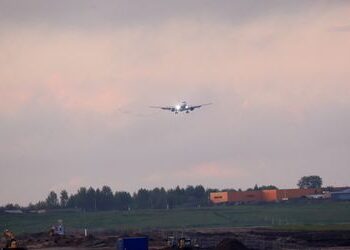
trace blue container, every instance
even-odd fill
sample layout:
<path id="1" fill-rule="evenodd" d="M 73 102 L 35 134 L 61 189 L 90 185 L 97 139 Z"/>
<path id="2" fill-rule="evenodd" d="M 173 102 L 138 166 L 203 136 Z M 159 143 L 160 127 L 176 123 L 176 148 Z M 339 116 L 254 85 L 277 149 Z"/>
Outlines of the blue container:
<path id="1" fill-rule="evenodd" d="M 117 250 L 148 250 L 148 237 L 129 237 L 127 238 L 122 238 L 118 240 L 117 245 Z"/>

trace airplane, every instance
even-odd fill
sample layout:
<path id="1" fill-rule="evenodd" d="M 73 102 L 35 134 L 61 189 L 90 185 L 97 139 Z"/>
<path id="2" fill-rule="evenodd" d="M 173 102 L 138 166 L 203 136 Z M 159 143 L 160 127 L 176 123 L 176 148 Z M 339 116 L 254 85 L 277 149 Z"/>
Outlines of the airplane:
<path id="1" fill-rule="evenodd" d="M 202 105 L 189 106 L 186 101 L 181 102 L 181 103 L 174 106 L 165 106 L 167 107 L 159 106 L 150 106 L 150 108 L 158 108 L 164 110 L 168 110 L 177 114 L 180 112 L 190 113 L 190 111 L 194 111 L 195 109 L 200 108 L 203 106 L 211 105 L 213 103 L 200 104 Z"/>

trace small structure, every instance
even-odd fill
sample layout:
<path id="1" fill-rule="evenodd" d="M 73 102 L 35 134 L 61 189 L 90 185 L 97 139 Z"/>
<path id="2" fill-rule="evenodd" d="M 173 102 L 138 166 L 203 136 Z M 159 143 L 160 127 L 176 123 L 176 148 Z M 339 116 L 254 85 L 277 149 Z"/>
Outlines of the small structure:
<path id="1" fill-rule="evenodd" d="M 330 193 L 331 195 L 331 199 L 336 200 L 350 200 L 350 189 L 344 189 L 346 190 L 336 192 L 332 192 Z"/>
<path id="2" fill-rule="evenodd" d="M 10 247 L 16 245 L 16 241 L 14 233 L 13 234 L 10 230 L 6 229 L 3 233 L 3 235 L 6 241 L 6 248 L 12 248 Z"/>
<path id="3" fill-rule="evenodd" d="M 329 198 L 326 193 L 322 193 L 324 194 L 319 194 L 307 195 L 306 198 L 316 200 L 323 199 L 327 199 Z"/>
<path id="4" fill-rule="evenodd" d="M 45 209 L 41 209 L 39 210 L 31 210 L 28 212 L 35 214 L 43 214 L 47 212 Z"/>
<path id="5" fill-rule="evenodd" d="M 6 210 L 3 212 L 10 214 L 23 214 L 23 211 L 19 209 L 15 209 L 13 210 Z"/>
<path id="6" fill-rule="evenodd" d="M 214 192 L 210 193 L 210 199 L 214 204 L 227 203 L 243 203 L 266 202 L 274 202 L 283 201 L 302 198 L 312 195 L 322 195 L 322 189 L 275 189 L 271 190 L 264 190 L 242 191 L 234 191 L 218 192 Z"/>
<path id="7" fill-rule="evenodd" d="M 167 246 L 173 249 L 198 249 L 199 247 L 199 245 L 196 239 L 192 239 L 188 237 L 180 236 L 182 237 L 178 238 L 174 236 L 168 236 L 167 241 Z"/>
<path id="8" fill-rule="evenodd" d="M 148 250 L 148 237 L 128 237 L 124 238 L 120 238 L 117 243 L 117 250 Z"/>
<path id="9" fill-rule="evenodd" d="M 60 220 L 59 219 L 57 224 L 52 226 L 49 232 L 49 235 L 52 236 L 58 235 L 59 236 L 63 236 L 65 234 L 64 229 L 63 222 L 64 221 Z"/>

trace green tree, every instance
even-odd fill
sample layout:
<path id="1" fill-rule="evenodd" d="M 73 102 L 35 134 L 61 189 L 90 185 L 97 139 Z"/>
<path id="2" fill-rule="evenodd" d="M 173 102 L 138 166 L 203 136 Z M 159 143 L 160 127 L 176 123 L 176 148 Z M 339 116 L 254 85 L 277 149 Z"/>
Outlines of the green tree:
<path id="1" fill-rule="evenodd" d="M 46 199 L 46 203 L 48 208 L 57 208 L 59 206 L 59 202 L 57 194 L 53 191 L 51 191 Z"/>
<path id="2" fill-rule="evenodd" d="M 264 186 L 260 186 L 259 189 L 260 190 L 277 190 L 278 188 L 276 186 L 272 185 L 262 185 Z"/>
<path id="3" fill-rule="evenodd" d="M 140 188 L 136 194 L 135 192 L 133 199 L 134 197 L 136 208 L 142 209 L 149 208 L 150 208 L 150 192 L 147 190 L 142 188 L 141 189 Z"/>
<path id="4" fill-rule="evenodd" d="M 86 210 L 88 206 L 87 191 L 88 190 L 84 187 L 81 187 L 75 195 L 75 206 L 79 208 L 84 209 Z"/>
<path id="5" fill-rule="evenodd" d="M 86 196 L 87 201 L 86 206 L 87 204 L 86 208 L 87 210 L 92 211 L 92 210 L 95 211 L 97 210 L 97 206 L 96 191 L 95 192 L 94 188 L 90 187 L 87 191 Z"/>
<path id="6" fill-rule="evenodd" d="M 151 191 L 150 192 L 151 208 L 159 209 L 163 209 L 167 207 L 167 194 L 164 188 L 155 188 Z"/>
<path id="7" fill-rule="evenodd" d="M 46 209 L 47 207 L 47 203 L 44 201 L 40 201 L 38 202 L 34 205 L 35 210 L 36 209 L 40 209 L 38 210 L 42 209 Z"/>
<path id="8" fill-rule="evenodd" d="M 321 188 L 322 186 L 322 179 L 321 177 L 316 175 L 311 175 L 313 176 L 305 176 L 303 177 L 299 180 L 297 185 L 302 189 L 311 188 Z"/>
<path id="9" fill-rule="evenodd" d="M 131 207 L 132 203 L 132 198 L 130 194 L 130 193 L 122 191 L 123 192 L 115 192 L 114 199 L 115 204 L 115 208 L 121 210 L 127 210 Z"/>
<path id="10" fill-rule="evenodd" d="M 10 203 L 8 204 L 4 207 L 4 208 L 8 210 L 15 210 L 20 209 L 20 206 L 18 204 L 14 204 Z"/>
<path id="11" fill-rule="evenodd" d="M 101 196 L 101 202 L 100 206 L 102 210 L 109 210 L 113 209 L 114 205 L 114 195 L 110 187 L 108 186 L 103 186 L 100 194 Z"/>
<path id="12" fill-rule="evenodd" d="M 196 200 L 196 206 L 200 205 L 204 205 L 206 204 L 208 199 L 207 200 L 207 195 L 205 190 L 203 186 L 201 185 L 197 185 L 194 189 L 194 193 Z"/>
<path id="13" fill-rule="evenodd" d="M 60 194 L 60 204 L 62 208 L 63 208 L 67 207 L 68 201 L 69 199 L 68 194 L 66 190 L 62 190 Z"/>

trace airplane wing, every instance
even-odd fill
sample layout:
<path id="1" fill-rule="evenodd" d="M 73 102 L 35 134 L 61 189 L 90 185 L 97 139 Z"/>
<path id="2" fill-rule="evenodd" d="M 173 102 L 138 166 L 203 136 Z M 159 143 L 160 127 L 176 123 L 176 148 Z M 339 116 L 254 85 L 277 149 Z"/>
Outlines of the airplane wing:
<path id="1" fill-rule="evenodd" d="M 191 111 L 197 108 L 201 108 L 203 106 L 212 105 L 212 103 L 207 103 L 205 104 L 198 105 L 192 106 L 189 107 L 189 108 Z"/>
<path id="2" fill-rule="evenodd" d="M 156 108 L 164 110 L 174 111 L 175 109 L 175 107 L 169 107 L 155 106 L 150 106 L 150 108 Z"/>

